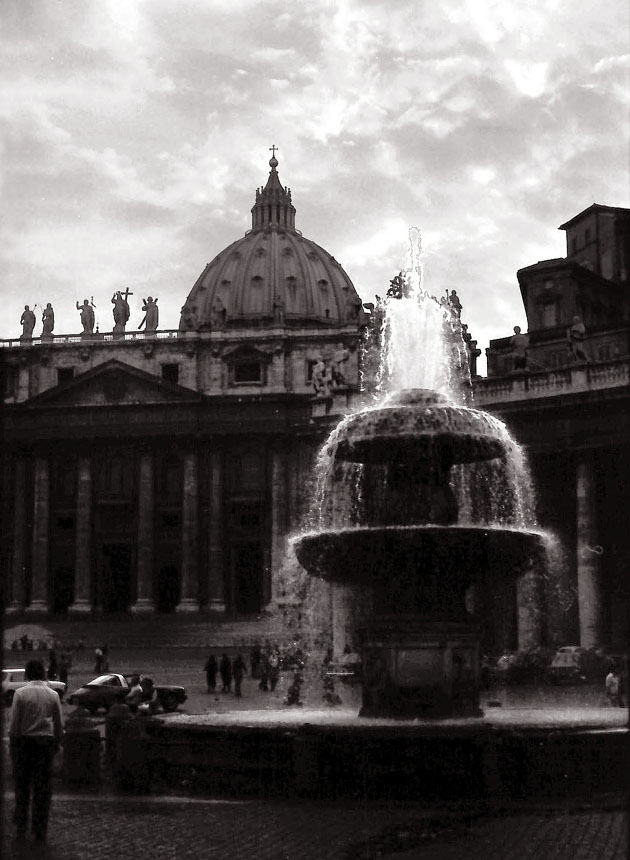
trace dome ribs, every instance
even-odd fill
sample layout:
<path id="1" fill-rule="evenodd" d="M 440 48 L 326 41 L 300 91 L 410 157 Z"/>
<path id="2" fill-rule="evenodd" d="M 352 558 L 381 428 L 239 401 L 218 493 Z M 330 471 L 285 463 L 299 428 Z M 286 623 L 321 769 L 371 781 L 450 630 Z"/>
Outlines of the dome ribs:
<path id="1" fill-rule="evenodd" d="M 257 189 L 252 214 L 252 229 L 220 253 L 207 265 L 190 292 L 182 311 L 181 331 L 212 330 L 216 328 L 273 327 L 283 326 L 321 328 L 347 326 L 353 320 L 347 309 L 362 304 L 346 272 L 326 250 L 304 237 L 295 227 L 295 208 L 292 203 L 290 189 L 281 185 L 276 168 L 278 163 L 275 154 L 269 163 L 271 168 L 266 187 Z M 217 304 L 219 300 L 225 310 L 223 323 L 217 327 Z"/>

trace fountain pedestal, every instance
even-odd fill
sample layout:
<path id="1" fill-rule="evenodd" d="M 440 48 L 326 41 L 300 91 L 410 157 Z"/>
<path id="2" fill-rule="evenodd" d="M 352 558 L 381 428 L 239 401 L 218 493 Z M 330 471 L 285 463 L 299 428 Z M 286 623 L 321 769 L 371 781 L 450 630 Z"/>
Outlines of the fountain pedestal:
<path id="1" fill-rule="evenodd" d="M 479 637 L 477 626 L 471 623 L 418 617 L 393 616 L 373 619 L 361 632 L 362 648 L 362 681 L 363 695 L 360 716 L 373 717 L 412 717 L 417 716 L 438 717 L 456 713 L 461 716 L 482 716 L 479 706 Z"/>

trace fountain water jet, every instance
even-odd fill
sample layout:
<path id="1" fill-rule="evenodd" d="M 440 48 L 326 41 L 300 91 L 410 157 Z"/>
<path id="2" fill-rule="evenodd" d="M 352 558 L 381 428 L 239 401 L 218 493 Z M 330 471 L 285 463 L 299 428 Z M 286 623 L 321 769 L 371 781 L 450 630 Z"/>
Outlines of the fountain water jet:
<path id="1" fill-rule="evenodd" d="M 363 700 L 361 716 L 479 715 L 479 629 L 467 609 L 467 593 L 475 584 L 511 581 L 538 564 L 544 555 L 544 541 L 535 527 L 527 482 L 522 479 L 522 454 L 499 419 L 468 406 L 471 389 L 459 319 L 448 306 L 429 297 L 423 291 L 420 234 L 413 227 L 402 298 L 387 303 L 383 328 L 383 357 L 379 373 L 380 395 L 375 404 L 343 419 L 333 431 L 320 454 L 318 487 L 311 531 L 294 538 L 296 556 L 308 573 L 353 590 L 361 647 Z"/>

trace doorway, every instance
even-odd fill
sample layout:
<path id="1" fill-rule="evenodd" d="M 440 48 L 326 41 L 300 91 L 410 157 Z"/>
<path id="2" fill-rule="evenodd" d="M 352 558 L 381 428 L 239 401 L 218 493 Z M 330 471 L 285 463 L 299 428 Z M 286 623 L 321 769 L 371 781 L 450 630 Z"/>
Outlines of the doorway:
<path id="1" fill-rule="evenodd" d="M 159 570 L 158 574 L 157 595 L 157 611 L 161 613 L 170 613 L 174 612 L 180 598 L 180 584 L 179 571 L 176 565 L 171 563 L 162 565 Z"/>
<path id="2" fill-rule="evenodd" d="M 263 601 L 263 583 L 264 569 L 262 544 L 258 540 L 233 544 L 231 553 L 233 610 L 236 614 L 245 615 L 257 614 L 262 609 Z"/>
<path id="3" fill-rule="evenodd" d="M 54 615 L 66 615 L 68 608 L 72 603 L 74 595 L 74 569 L 67 566 L 60 565 L 54 568 L 52 574 L 52 611 Z"/>
<path id="4" fill-rule="evenodd" d="M 114 543 L 116 544 L 104 544 L 102 548 L 102 604 L 103 612 L 109 614 L 127 611 L 131 602 L 131 571 L 132 547 L 128 544 Z"/>

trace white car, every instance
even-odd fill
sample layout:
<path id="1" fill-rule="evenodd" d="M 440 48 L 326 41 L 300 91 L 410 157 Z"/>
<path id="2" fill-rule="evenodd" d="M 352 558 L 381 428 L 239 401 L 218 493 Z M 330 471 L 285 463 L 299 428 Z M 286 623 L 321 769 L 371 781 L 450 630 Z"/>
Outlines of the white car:
<path id="1" fill-rule="evenodd" d="M 5 705 L 11 705 L 15 690 L 26 685 L 25 672 L 25 668 L 8 668 L 2 670 L 2 700 Z M 66 683 L 59 681 L 50 680 L 46 682 L 51 688 L 57 692 L 62 701 L 66 691 Z"/>

